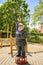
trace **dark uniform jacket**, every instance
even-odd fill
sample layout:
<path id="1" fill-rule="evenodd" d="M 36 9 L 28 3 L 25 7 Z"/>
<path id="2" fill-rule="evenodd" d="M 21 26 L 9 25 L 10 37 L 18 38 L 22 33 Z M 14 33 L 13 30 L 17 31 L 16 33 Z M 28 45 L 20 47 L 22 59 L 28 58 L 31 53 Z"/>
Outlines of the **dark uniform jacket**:
<path id="1" fill-rule="evenodd" d="M 21 30 L 23 31 L 16 31 L 16 43 L 19 47 L 20 46 L 24 45 L 25 47 L 26 43 L 27 31 L 25 30 Z"/>

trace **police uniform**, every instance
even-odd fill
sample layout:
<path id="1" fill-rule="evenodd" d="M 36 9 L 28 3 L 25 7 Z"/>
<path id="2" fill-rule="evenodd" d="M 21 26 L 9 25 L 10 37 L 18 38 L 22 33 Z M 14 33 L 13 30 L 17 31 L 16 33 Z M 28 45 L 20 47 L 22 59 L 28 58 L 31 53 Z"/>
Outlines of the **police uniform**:
<path id="1" fill-rule="evenodd" d="M 24 29 L 20 31 L 17 30 L 16 33 L 16 44 L 18 47 L 18 52 L 17 56 L 21 56 L 21 54 L 24 58 L 25 54 L 25 49 L 26 43 L 27 31 Z M 21 24 L 20 23 L 20 25 L 21 25 Z"/>

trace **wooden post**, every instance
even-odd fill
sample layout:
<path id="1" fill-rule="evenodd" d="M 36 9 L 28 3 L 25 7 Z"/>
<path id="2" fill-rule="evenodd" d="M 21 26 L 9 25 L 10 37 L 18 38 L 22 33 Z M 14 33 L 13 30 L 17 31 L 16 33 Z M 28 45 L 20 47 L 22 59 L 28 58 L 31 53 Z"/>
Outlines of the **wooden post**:
<path id="1" fill-rule="evenodd" d="M 1 37 L 0 39 L 0 47 L 1 45 Z"/>
<path id="2" fill-rule="evenodd" d="M 12 34 L 10 32 L 10 48 L 11 52 L 10 50 L 12 56 L 13 53 L 12 44 Z"/>
<path id="3" fill-rule="evenodd" d="M 27 37 L 26 40 L 26 51 L 28 54 L 28 48 Z"/>
<path id="4" fill-rule="evenodd" d="M 0 45 L 2 48 L 2 43 L 1 32 L 0 33 Z"/>
<path id="5" fill-rule="evenodd" d="M 11 56 L 13 56 L 13 49 L 12 46 L 13 48 L 12 41 L 12 25 L 11 27 L 10 38 L 10 44 Z"/>

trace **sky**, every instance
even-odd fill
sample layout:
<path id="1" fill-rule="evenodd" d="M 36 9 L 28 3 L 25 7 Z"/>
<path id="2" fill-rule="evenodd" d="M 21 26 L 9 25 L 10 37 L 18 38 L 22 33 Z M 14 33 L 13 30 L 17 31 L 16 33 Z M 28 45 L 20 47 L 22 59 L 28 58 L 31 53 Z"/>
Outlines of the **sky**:
<path id="1" fill-rule="evenodd" d="M 6 0 L 0 0 L 0 4 L 4 3 Z"/>
<path id="2" fill-rule="evenodd" d="M 28 2 L 28 7 L 30 10 L 30 14 L 33 14 L 34 12 L 34 7 L 38 5 L 39 0 L 26 0 L 27 4 Z"/>
<path id="3" fill-rule="evenodd" d="M 28 2 L 28 7 L 30 10 L 30 15 L 31 13 L 30 18 L 30 24 L 32 21 L 32 17 L 31 17 L 34 12 L 34 7 L 38 5 L 39 0 L 26 0 L 27 4 Z M 6 0 L 0 0 L 0 5 L 4 3 Z"/>

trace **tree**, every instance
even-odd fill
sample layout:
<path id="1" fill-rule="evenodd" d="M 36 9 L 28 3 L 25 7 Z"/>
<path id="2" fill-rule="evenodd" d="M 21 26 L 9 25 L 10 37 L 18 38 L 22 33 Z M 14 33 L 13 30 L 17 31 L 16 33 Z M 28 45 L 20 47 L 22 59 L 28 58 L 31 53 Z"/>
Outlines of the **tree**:
<path id="1" fill-rule="evenodd" d="M 39 5 L 35 7 L 34 13 L 33 16 L 33 22 L 34 24 L 38 22 L 39 21 L 40 21 L 39 24 L 43 23 L 43 2 L 40 0 L 39 1 Z"/>
<path id="2" fill-rule="evenodd" d="M 15 23 L 17 22 L 17 18 L 20 16 L 22 19 L 22 23 L 23 21 L 26 25 L 27 19 L 28 17 L 29 19 L 29 12 L 30 10 L 28 8 L 28 3 L 27 5 L 26 1 L 20 0 L 16 0 L 18 1 L 14 0 L 14 1 L 9 1 L 4 3 L 0 8 L 0 26 L 1 24 L 0 29 L 2 29 L 6 30 L 7 29 L 6 25 L 7 27 L 9 23 L 9 27 L 11 31 L 11 25 L 14 32 L 15 30 Z"/>

